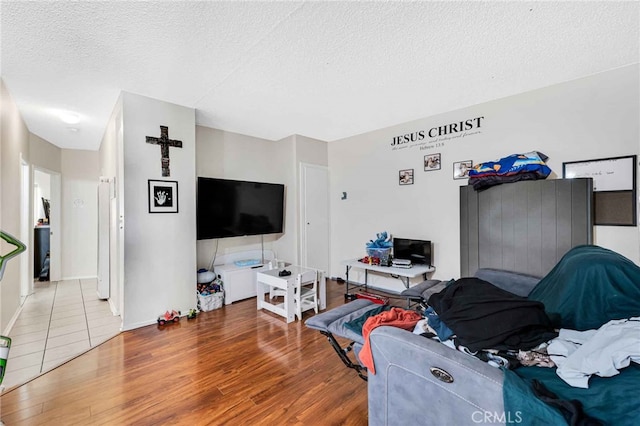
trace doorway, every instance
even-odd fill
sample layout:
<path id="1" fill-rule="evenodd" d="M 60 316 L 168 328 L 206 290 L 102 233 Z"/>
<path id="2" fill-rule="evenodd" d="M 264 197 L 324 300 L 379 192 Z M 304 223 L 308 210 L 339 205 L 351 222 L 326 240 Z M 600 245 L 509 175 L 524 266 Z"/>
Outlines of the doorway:
<path id="1" fill-rule="evenodd" d="M 109 302 L 100 300 L 96 292 L 97 280 L 94 276 L 80 277 L 62 277 L 61 227 L 62 219 L 61 174 L 21 162 L 21 210 L 20 235 L 26 234 L 28 251 L 22 256 L 26 261 L 21 279 L 27 279 L 30 290 L 26 298 L 21 299 L 22 304 L 14 324 L 7 334 L 12 339 L 11 362 L 2 384 L 7 388 L 22 384 L 84 352 L 99 345 L 120 332 L 122 320 L 113 314 Z M 50 281 L 34 282 L 34 234 L 41 228 L 50 238 Z M 44 199 L 49 201 L 48 227 L 45 228 L 47 215 Z"/>
<path id="2" fill-rule="evenodd" d="M 61 198 L 61 183 L 60 174 L 43 169 L 34 167 L 33 178 L 33 218 L 32 224 L 34 231 L 33 251 L 34 263 L 34 278 L 49 281 L 59 281 L 61 277 L 61 263 L 60 234 L 61 212 L 60 206 Z"/>

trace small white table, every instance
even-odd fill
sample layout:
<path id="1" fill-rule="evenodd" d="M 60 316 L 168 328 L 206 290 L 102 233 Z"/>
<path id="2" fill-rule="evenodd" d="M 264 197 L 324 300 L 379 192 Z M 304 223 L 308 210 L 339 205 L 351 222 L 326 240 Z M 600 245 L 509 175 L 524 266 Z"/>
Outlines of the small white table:
<path id="1" fill-rule="evenodd" d="M 363 285 L 366 292 L 368 283 L 368 272 L 371 271 L 394 276 L 403 277 L 402 281 L 406 289 L 410 288 L 410 280 L 421 275 L 426 279 L 426 274 L 435 271 L 435 267 L 423 265 L 414 265 L 410 268 L 389 267 L 376 265 L 371 265 L 361 262 L 357 259 L 351 259 L 340 262 L 346 266 L 346 276 L 345 299 L 349 299 L 349 272 L 351 268 L 364 269 L 365 273 L 365 281 Z M 356 287 L 360 285 L 354 284 Z"/>
<path id="2" fill-rule="evenodd" d="M 326 279 L 323 271 L 305 267 L 292 265 L 284 267 L 285 270 L 291 271 L 291 275 L 280 277 L 279 272 L 283 269 L 276 269 L 258 272 L 256 275 L 257 279 L 257 310 L 265 309 L 282 316 L 286 318 L 288 324 L 295 320 L 294 292 L 296 277 L 303 272 L 312 271 L 317 271 L 319 283 L 318 287 L 319 293 L 319 309 L 322 310 L 326 309 Z M 264 300 L 264 294 L 269 292 L 270 286 L 285 290 L 287 294 L 283 303 L 274 304 L 270 301 Z"/>

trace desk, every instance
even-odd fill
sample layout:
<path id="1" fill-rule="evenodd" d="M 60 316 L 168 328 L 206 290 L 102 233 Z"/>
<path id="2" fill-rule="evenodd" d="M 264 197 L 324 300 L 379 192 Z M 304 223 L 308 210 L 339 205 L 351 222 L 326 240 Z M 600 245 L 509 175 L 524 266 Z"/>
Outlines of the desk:
<path id="1" fill-rule="evenodd" d="M 322 310 L 326 309 L 326 278 L 323 271 L 317 270 L 310 268 L 292 265 L 284 267 L 286 270 L 291 271 L 291 275 L 281 277 L 278 275 L 281 269 L 276 269 L 258 272 L 256 275 L 257 297 L 257 310 L 263 309 L 263 308 L 286 318 L 287 323 L 294 321 L 295 317 L 294 292 L 296 277 L 300 274 L 307 271 L 317 271 L 319 283 L 318 288 L 319 309 Z M 274 304 L 269 300 L 264 300 L 264 294 L 269 292 L 269 286 L 271 286 L 285 290 L 287 293 L 284 303 Z"/>
<path id="2" fill-rule="evenodd" d="M 346 266 L 346 282 L 345 299 L 349 299 L 349 272 L 351 268 L 364 269 L 365 273 L 365 279 L 364 286 L 366 292 L 368 281 L 368 272 L 371 271 L 377 272 L 382 274 L 393 275 L 400 277 L 406 289 L 410 288 L 410 279 L 423 275 L 423 277 L 426 281 L 426 274 L 435 271 L 435 267 L 423 265 L 414 265 L 410 268 L 386 267 L 385 266 L 371 265 L 361 262 L 356 259 L 349 259 L 351 260 L 342 261 L 341 263 Z"/>

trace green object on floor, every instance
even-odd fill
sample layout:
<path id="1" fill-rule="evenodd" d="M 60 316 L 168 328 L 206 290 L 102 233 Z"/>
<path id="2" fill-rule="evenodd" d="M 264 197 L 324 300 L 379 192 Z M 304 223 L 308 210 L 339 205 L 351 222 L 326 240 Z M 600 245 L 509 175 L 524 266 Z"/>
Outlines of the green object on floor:
<path id="1" fill-rule="evenodd" d="M 0 384 L 2 383 L 6 369 L 7 359 L 8 359 L 9 349 L 11 345 L 11 338 L 4 336 L 0 336 Z"/>

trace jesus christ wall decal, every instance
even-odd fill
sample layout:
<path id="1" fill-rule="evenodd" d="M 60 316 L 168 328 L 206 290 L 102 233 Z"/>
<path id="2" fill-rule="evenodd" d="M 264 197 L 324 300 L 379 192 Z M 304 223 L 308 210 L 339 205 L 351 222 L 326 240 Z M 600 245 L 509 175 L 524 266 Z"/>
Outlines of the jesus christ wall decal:
<path id="1" fill-rule="evenodd" d="M 161 132 L 160 138 L 146 136 L 146 143 L 160 145 L 161 149 L 161 156 L 162 176 L 166 177 L 170 176 L 169 157 L 169 147 L 182 148 L 182 141 L 178 140 L 173 140 L 169 139 L 168 134 L 168 126 L 160 126 Z"/>

